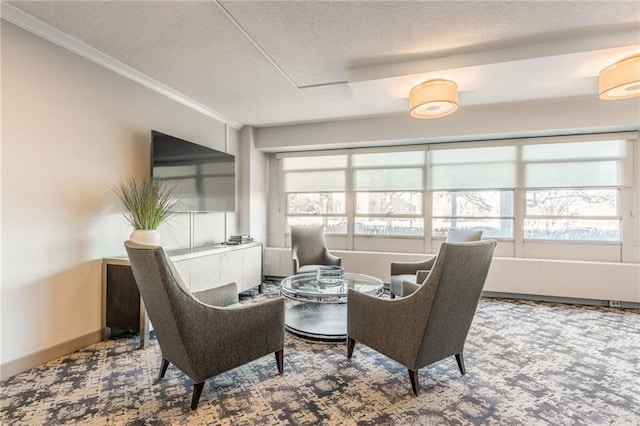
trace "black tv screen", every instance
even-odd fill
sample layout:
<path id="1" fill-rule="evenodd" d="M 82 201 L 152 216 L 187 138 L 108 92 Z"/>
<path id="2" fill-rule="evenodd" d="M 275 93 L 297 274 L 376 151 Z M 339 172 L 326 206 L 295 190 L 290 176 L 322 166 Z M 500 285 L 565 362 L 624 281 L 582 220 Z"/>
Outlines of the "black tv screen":
<path id="1" fill-rule="evenodd" d="M 180 212 L 226 212 L 235 211 L 235 156 L 156 131 L 152 130 L 151 156 L 152 160 L 152 179 L 165 181 L 175 186 L 176 193 L 182 201 Z"/>

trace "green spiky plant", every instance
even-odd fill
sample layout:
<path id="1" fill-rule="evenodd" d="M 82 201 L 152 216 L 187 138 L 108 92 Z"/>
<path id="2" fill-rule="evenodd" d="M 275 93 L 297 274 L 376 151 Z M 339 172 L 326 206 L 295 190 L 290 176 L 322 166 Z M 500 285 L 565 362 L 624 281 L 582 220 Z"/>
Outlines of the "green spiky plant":
<path id="1" fill-rule="evenodd" d="M 155 230 L 163 223 L 172 217 L 181 204 L 179 199 L 175 196 L 175 187 L 169 185 L 162 181 L 148 179 L 140 183 L 133 178 L 127 181 L 122 181 L 113 189 L 121 201 L 123 208 L 122 214 L 130 224 L 137 230 Z"/>

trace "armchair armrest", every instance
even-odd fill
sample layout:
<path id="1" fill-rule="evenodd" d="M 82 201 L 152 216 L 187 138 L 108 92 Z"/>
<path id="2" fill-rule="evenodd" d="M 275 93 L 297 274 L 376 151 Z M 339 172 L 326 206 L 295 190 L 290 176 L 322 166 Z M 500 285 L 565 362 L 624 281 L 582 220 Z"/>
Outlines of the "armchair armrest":
<path id="1" fill-rule="evenodd" d="M 296 250 L 292 249 L 293 268 L 293 274 L 296 274 L 300 266 L 299 263 L 299 261 Z"/>
<path id="2" fill-rule="evenodd" d="M 416 274 L 418 270 L 431 270 L 436 260 L 436 256 L 433 256 L 423 261 L 417 262 L 391 262 L 390 273 L 392 275 L 412 274 Z"/>
<path id="3" fill-rule="evenodd" d="M 409 281 L 403 281 L 402 286 L 402 293 L 403 297 L 405 297 L 412 294 L 420 288 L 420 284 L 413 283 Z"/>
<path id="4" fill-rule="evenodd" d="M 418 270 L 416 273 L 416 283 L 421 284 L 425 281 L 430 272 L 430 270 Z"/>
<path id="5" fill-rule="evenodd" d="M 204 371 L 202 379 L 236 367 L 284 347 L 284 297 L 251 304 L 217 308 L 194 302 L 193 311 L 185 320 L 189 323 L 184 325 L 188 331 L 184 342 L 193 358 L 193 362 L 197 363 Z M 224 352 L 218 351 L 221 347 L 226 348 Z M 194 377 L 195 382 L 199 379 Z"/>
<path id="6" fill-rule="evenodd" d="M 397 299 L 384 299 L 365 294 L 349 288 L 347 307 L 347 329 L 348 336 L 376 350 L 405 365 L 410 366 L 415 362 L 421 341 L 420 337 L 424 330 L 429 309 L 419 305 L 420 301 L 415 297 L 409 297 Z"/>
<path id="7" fill-rule="evenodd" d="M 192 293 L 195 298 L 204 304 L 221 307 L 227 306 L 239 302 L 238 291 L 236 283 L 230 283 L 225 285 L 201 291 Z"/>
<path id="8" fill-rule="evenodd" d="M 270 346 L 276 345 L 264 353 L 271 352 L 282 348 L 284 344 L 284 331 L 285 299 L 281 296 L 277 298 L 255 303 L 220 308 L 222 314 L 220 328 L 212 331 L 212 335 L 209 339 L 221 334 L 226 344 L 237 348 L 237 357 L 243 358 L 242 352 L 249 352 L 248 347 L 254 344 Z"/>
<path id="9" fill-rule="evenodd" d="M 230 321 L 229 326 L 231 334 L 236 334 L 236 338 L 241 338 L 248 335 L 253 339 L 260 340 L 269 335 L 281 336 L 282 345 L 284 341 L 284 323 L 285 299 L 281 296 L 274 299 L 265 300 L 260 302 L 240 305 L 236 305 L 222 308 L 225 321 Z M 275 330 L 275 333 L 270 333 L 270 330 Z"/>
<path id="10" fill-rule="evenodd" d="M 337 266 L 341 266 L 341 258 L 337 256 L 333 255 L 327 250 L 324 254 L 324 264 L 328 265 Z"/>

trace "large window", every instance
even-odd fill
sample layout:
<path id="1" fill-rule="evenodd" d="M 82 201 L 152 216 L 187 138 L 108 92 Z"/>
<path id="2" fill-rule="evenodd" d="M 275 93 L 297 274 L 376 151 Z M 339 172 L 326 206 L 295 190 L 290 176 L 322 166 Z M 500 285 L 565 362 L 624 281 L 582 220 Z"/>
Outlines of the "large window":
<path id="1" fill-rule="evenodd" d="M 450 228 L 482 230 L 484 238 L 513 239 L 514 221 L 514 190 L 500 190 L 504 188 L 515 188 L 517 184 L 517 168 L 518 146 L 494 146 L 463 148 L 448 148 L 443 146 L 433 150 L 430 157 L 430 185 L 433 190 L 432 227 L 432 236 L 436 238 L 445 238 Z"/>
<path id="2" fill-rule="evenodd" d="M 522 147 L 522 155 L 526 204 L 524 220 L 524 239 L 533 239 L 567 241 L 590 241 L 617 242 L 622 240 L 619 196 L 621 188 L 630 183 L 629 173 L 631 168 L 627 142 L 621 140 L 598 141 L 526 145 Z"/>
<path id="3" fill-rule="evenodd" d="M 287 194 L 287 222 L 289 229 L 291 225 L 323 225 L 326 233 L 346 234 L 347 230 L 347 223 L 345 201 L 345 192 L 339 193 L 291 193 Z"/>
<path id="4" fill-rule="evenodd" d="M 554 189 L 552 190 L 526 191 L 526 217 L 524 223 L 524 236 L 528 239 L 587 241 L 621 241 L 621 218 L 618 214 L 619 189 Z"/>
<path id="5" fill-rule="evenodd" d="M 482 230 L 485 238 L 525 242 L 554 241 L 560 243 L 598 242 L 605 244 L 620 244 L 623 239 L 623 196 L 633 184 L 633 147 L 637 134 L 547 138 L 430 145 L 426 146 L 281 155 L 280 190 L 284 194 L 287 231 L 291 225 L 322 224 L 327 233 L 355 237 L 371 237 L 443 239 L 452 228 Z M 637 202 L 626 195 L 627 206 Z M 352 240 L 360 244 L 367 239 Z"/>
<path id="6" fill-rule="evenodd" d="M 485 190 L 481 191 L 434 191 L 433 196 L 433 237 L 446 237 L 450 228 L 458 228 L 478 230 L 483 230 L 483 238 L 495 238 L 506 239 L 513 238 L 514 215 L 513 210 L 514 200 L 513 191 Z"/>
<path id="7" fill-rule="evenodd" d="M 287 233 L 292 225 L 323 225 L 326 233 L 347 234 L 346 203 L 345 199 L 347 155 L 327 155 L 322 156 L 291 157 L 283 159 L 282 166 L 283 190 L 286 194 L 286 203 Z"/>
<path id="8" fill-rule="evenodd" d="M 354 235 L 397 236 L 424 236 L 423 198 L 424 182 L 423 173 L 425 162 L 425 150 L 414 151 L 355 154 L 352 157 L 353 186 L 355 195 L 355 214 Z"/>
<path id="9" fill-rule="evenodd" d="M 357 192 L 356 197 L 356 219 L 354 233 L 358 235 L 387 235 L 420 236 L 424 235 L 423 198 L 422 192 Z"/>

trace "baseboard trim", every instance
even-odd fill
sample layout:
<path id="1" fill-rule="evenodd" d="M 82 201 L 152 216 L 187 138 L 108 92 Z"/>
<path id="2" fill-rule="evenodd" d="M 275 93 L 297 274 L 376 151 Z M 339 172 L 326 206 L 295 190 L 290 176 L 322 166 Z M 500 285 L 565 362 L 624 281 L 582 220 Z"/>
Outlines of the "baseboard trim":
<path id="1" fill-rule="evenodd" d="M 21 373 L 38 366 L 96 343 L 102 341 L 102 330 L 97 330 L 74 339 L 28 355 L 2 364 L 0 366 L 0 380 L 3 381 L 17 374 Z"/>
<path id="2" fill-rule="evenodd" d="M 605 300 L 590 299 L 567 297 L 550 296 L 501 292 L 483 291 L 481 296 L 491 298 L 503 298 L 524 300 L 539 301 L 557 303 L 572 304 L 609 307 L 609 301 Z M 640 303 L 630 302 L 620 302 L 620 308 L 636 309 L 640 308 Z"/>

